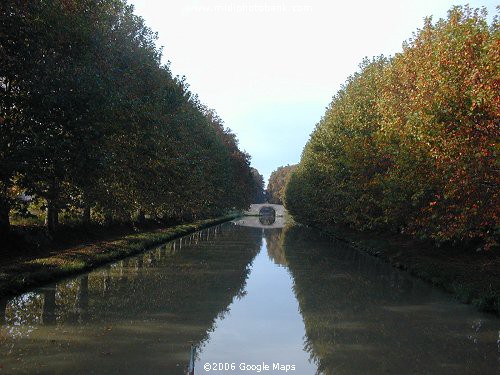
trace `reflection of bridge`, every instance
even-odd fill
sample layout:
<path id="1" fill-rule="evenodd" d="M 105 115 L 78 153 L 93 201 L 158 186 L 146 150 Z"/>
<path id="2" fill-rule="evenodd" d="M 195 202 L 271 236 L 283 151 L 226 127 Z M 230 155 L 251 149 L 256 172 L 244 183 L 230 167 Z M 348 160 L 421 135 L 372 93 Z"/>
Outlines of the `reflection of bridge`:
<path id="1" fill-rule="evenodd" d="M 262 222 L 259 217 L 243 217 L 240 219 L 234 220 L 233 223 L 238 226 L 250 227 L 255 228 L 268 229 L 283 228 L 285 225 L 285 218 L 281 216 L 276 218 L 275 222 L 270 223 Z"/>
<path id="2" fill-rule="evenodd" d="M 274 209 L 276 216 L 284 216 L 286 211 L 283 205 L 272 204 L 268 203 L 265 203 L 261 204 L 253 204 L 251 205 L 249 210 L 244 212 L 245 215 L 250 216 L 255 216 L 260 215 L 260 211 L 263 209 L 268 208 Z"/>

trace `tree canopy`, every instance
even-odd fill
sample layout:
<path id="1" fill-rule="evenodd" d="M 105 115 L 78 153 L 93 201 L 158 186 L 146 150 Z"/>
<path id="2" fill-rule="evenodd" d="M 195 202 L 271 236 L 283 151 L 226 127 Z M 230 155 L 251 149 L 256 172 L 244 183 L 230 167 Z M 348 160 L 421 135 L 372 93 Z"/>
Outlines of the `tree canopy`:
<path id="1" fill-rule="evenodd" d="M 291 173 L 295 169 L 296 165 L 288 165 L 279 167 L 274 171 L 272 173 L 269 179 L 267 187 L 267 191 L 268 199 L 269 203 L 278 204 L 283 204 L 283 198 L 286 184 Z"/>
<path id="2" fill-rule="evenodd" d="M 156 45 L 156 34 L 145 25 L 143 19 L 133 13 L 133 7 L 122 0 L 69 0 L 37 1 L 4 0 L 0 6 L 0 231 L 5 232 L 9 229 L 9 212 L 19 202 L 18 197 L 23 194 L 40 203 L 47 212 L 46 221 L 51 232 L 57 227 L 60 211 L 72 211 L 81 213 L 83 220 L 128 220 L 146 215 L 159 219 L 190 218 L 218 214 L 229 209 L 243 209 L 251 203 L 256 190 L 254 175 L 250 167 L 250 156 L 239 149 L 236 137 L 223 123 L 216 113 L 200 103 L 196 95 L 191 93 L 184 77 L 174 77 L 167 66 L 161 64 L 161 51 Z"/>
<path id="3" fill-rule="evenodd" d="M 496 245 L 499 223 L 497 140 L 500 134 L 499 120 L 500 110 L 500 32 L 498 17 L 488 26 L 485 10 L 466 7 L 452 7 L 447 18 L 434 22 L 428 18 L 423 26 L 403 47 L 403 51 L 392 58 L 379 57 L 363 61 L 358 72 L 351 76 L 335 96 L 304 149 L 300 164 L 292 174 L 286 188 L 285 200 L 288 210 L 300 221 L 317 224 L 343 224 L 360 229 L 391 230 L 437 241 L 482 241 L 486 248 Z"/>

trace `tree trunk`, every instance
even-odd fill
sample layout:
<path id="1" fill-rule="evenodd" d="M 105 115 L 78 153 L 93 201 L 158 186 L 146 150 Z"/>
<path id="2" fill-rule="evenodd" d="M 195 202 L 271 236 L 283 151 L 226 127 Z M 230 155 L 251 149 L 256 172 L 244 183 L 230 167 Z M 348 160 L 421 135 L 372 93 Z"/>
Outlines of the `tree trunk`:
<path id="1" fill-rule="evenodd" d="M 136 218 L 137 223 L 141 225 L 142 224 L 144 224 L 145 220 L 145 214 L 143 210 L 138 210 Z"/>
<path id="2" fill-rule="evenodd" d="M 6 323 L 6 312 L 7 304 L 8 300 L 5 298 L 1 299 L 0 300 L 0 325 L 2 325 Z"/>
<path id="3" fill-rule="evenodd" d="M 10 229 L 10 220 L 9 216 L 10 212 L 10 205 L 7 199 L 3 198 L 0 198 L 0 236 L 6 235 L 9 233 Z"/>
<path id="4" fill-rule="evenodd" d="M 105 217 L 105 225 L 109 226 L 112 225 L 113 221 L 113 216 L 111 212 L 109 211 L 105 211 L 104 215 Z"/>
<path id="5" fill-rule="evenodd" d="M 85 204 L 83 210 L 82 219 L 83 223 L 87 225 L 90 224 L 91 220 L 91 208 L 89 204 Z"/>
<path id="6" fill-rule="evenodd" d="M 47 205 L 45 223 L 47 231 L 52 235 L 56 232 L 59 222 L 59 210 L 53 200 L 48 200 Z"/>

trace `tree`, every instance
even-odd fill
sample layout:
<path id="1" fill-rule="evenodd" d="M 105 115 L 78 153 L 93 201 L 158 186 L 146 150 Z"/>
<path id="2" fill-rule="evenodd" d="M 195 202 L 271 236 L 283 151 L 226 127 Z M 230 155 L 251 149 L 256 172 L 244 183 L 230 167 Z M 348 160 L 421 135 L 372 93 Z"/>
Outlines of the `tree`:
<path id="1" fill-rule="evenodd" d="M 488 248 L 496 245 L 495 231 L 499 224 L 498 187 L 500 178 L 496 166 L 496 141 L 500 134 L 498 123 L 500 111 L 498 96 L 500 62 L 499 57 L 500 34 L 498 20 L 488 27 L 485 12 L 467 7 L 452 7 L 447 19 L 432 23 L 431 18 L 404 46 L 403 51 L 390 59 L 382 57 L 363 61 L 358 72 L 351 76 L 334 98 L 312 135 L 303 153 L 301 161 L 286 187 L 285 202 L 290 212 L 304 222 L 326 225 L 338 223 L 361 229 L 372 229 L 402 232 L 421 238 L 431 238 L 438 242 L 453 241 L 476 241 Z"/>
<path id="2" fill-rule="evenodd" d="M 45 203 L 47 230 L 53 234 L 57 229 L 60 211 L 77 212 L 88 224 L 93 209 L 94 216 L 123 221 L 142 220 L 147 216 L 160 220 L 188 220 L 248 206 L 256 193 L 255 177 L 251 172 L 249 155 L 239 150 L 236 137 L 213 111 L 207 109 L 189 90 L 185 79 L 172 76 L 168 66 L 161 65 L 161 50 L 155 46 L 156 36 L 133 11 L 133 7 L 120 0 L 87 1 L 79 0 L 31 1 L 7 0 L 1 4 L 0 87 L 0 128 L 0 232 L 8 231 L 10 209 L 18 194 L 25 193 Z"/>
<path id="3" fill-rule="evenodd" d="M 286 166 L 278 167 L 277 170 L 273 171 L 269 179 L 267 188 L 268 198 L 268 202 L 275 204 L 283 204 L 283 199 L 285 187 L 291 173 L 295 169 L 296 165 L 288 165 Z"/>
<path id="4" fill-rule="evenodd" d="M 264 203 L 266 199 L 265 197 L 264 188 L 264 180 L 263 176 L 259 173 L 257 169 L 253 168 L 251 168 L 251 172 L 253 180 L 253 187 L 254 185 L 252 197 L 253 199 L 252 203 Z"/>

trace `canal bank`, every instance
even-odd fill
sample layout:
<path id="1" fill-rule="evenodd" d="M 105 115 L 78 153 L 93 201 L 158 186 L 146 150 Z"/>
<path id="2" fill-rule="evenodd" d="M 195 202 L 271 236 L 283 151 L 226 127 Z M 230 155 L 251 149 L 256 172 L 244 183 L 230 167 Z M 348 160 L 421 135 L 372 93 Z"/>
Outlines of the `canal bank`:
<path id="1" fill-rule="evenodd" d="M 200 230 L 215 225 L 235 219 L 239 215 L 233 214 L 221 217 L 199 221 L 167 228 L 130 234 L 117 239 L 76 246 L 52 252 L 40 251 L 43 255 L 26 260 L 21 257 L 0 265 L 0 297 L 18 294 L 31 288 L 84 272 L 113 261 L 137 254 L 157 245 Z"/>
<path id="2" fill-rule="evenodd" d="M 439 247 L 430 242 L 418 241 L 402 235 L 371 232 L 361 232 L 338 226 L 316 228 L 329 236 L 347 243 L 351 246 L 381 259 L 396 268 L 404 270 L 417 277 L 454 295 L 456 299 L 463 303 L 471 304 L 481 311 L 485 311 L 500 315 L 500 258 L 495 250 L 487 251 L 447 246 Z"/>

